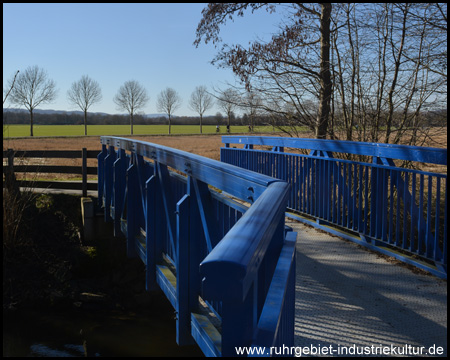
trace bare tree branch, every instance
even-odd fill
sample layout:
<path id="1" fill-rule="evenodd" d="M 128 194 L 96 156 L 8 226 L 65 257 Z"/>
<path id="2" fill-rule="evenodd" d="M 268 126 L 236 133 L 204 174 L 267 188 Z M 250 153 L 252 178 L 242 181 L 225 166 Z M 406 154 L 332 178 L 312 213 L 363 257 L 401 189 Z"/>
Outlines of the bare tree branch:
<path id="1" fill-rule="evenodd" d="M 200 117 L 200 133 L 202 133 L 202 123 L 203 115 L 206 111 L 212 107 L 214 103 L 213 98 L 209 94 L 205 86 L 197 86 L 193 92 L 192 91 L 191 97 L 189 101 L 189 107 L 194 111 L 198 113 Z"/>
<path id="2" fill-rule="evenodd" d="M 55 82 L 48 78 L 47 72 L 37 66 L 33 66 L 27 68 L 24 72 L 19 74 L 15 80 L 15 84 L 10 94 L 11 102 L 18 105 L 22 105 L 26 107 L 30 113 L 30 136 L 33 136 L 33 110 L 40 105 L 45 103 L 49 103 L 55 100 L 57 94 Z"/>
<path id="3" fill-rule="evenodd" d="M 119 89 L 113 100 L 117 105 L 117 110 L 123 110 L 127 111 L 130 115 L 130 133 L 133 134 L 133 126 L 134 114 L 140 109 L 146 106 L 146 105 L 150 99 L 145 88 L 136 81 L 135 80 L 131 80 L 125 82 Z"/>
<path id="4" fill-rule="evenodd" d="M 85 135 L 87 135 L 87 112 L 90 106 L 91 106 L 95 103 L 100 102 L 102 98 L 101 89 L 98 83 L 90 78 L 86 75 L 83 75 L 79 81 L 73 83 L 70 89 L 68 90 L 67 95 L 69 102 L 73 104 L 78 106 L 84 113 L 84 121 Z"/>
<path id="5" fill-rule="evenodd" d="M 157 110 L 164 112 L 168 115 L 169 122 L 169 126 L 168 133 L 171 134 L 171 117 L 176 110 L 181 106 L 182 100 L 178 94 L 173 88 L 167 88 L 161 92 L 158 97 L 157 102 Z"/>

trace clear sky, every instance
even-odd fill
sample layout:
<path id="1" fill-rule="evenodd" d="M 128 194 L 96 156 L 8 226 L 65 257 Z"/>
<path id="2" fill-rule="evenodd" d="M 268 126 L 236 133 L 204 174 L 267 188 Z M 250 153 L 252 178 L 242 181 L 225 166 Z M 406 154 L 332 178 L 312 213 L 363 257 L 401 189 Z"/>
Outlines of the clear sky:
<path id="1" fill-rule="evenodd" d="M 121 113 L 112 99 L 126 80 L 138 80 L 147 90 L 151 100 L 143 111 L 148 114 L 157 113 L 156 100 L 159 92 L 167 87 L 173 87 L 183 99 L 183 105 L 174 114 L 180 116 L 198 115 L 188 108 L 188 99 L 197 85 L 226 89 L 226 82 L 234 83 L 235 78 L 230 69 L 219 69 L 210 63 L 217 51 L 213 44 L 200 44 L 198 48 L 193 45 L 196 29 L 201 17 L 201 11 L 207 5 L 198 3 L 184 4 L 3 4 L 3 88 L 17 71 L 36 65 L 46 70 L 57 86 L 58 94 L 56 101 L 39 107 L 40 109 L 79 110 L 67 101 L 67 92 L 72 83 L 87 75 L 99 83 L 102 90 L 103 100 L 88 110 L 92 112 Z M 263 9 L 228 23 L 221 31 L 221 36 L 225 43 L 247 45 L 249 41 L 257 38 L 268 39 L 276 31 L 279 20 L 279 14 L 270 14 Z M 214 115 L 219 109 L 215 106 L 204 115 Z"/>

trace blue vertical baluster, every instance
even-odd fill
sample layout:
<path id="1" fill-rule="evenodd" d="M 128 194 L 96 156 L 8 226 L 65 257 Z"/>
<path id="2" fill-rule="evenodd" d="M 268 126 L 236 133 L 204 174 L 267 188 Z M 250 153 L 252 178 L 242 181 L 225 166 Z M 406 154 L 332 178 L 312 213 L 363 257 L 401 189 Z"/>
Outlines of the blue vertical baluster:
<path id="1" fill-rule="evenodd" d="M 137 220 L 138 213 L 137 215 L 138 201 L 141 199 L 138 199 L 138 190 L 137 167 L 135 163 L 136 159 L 134 154 L 132 154 L 132 160 L 129 162 L 131 163 L 128 169 L 126 174 L 127 190 L 127 219 L 126 217 L 127 225 L 127 253 L 128 257 L 136 257 L 135 238 L 137 234 L 138 218 Z"/>
<path id="2" fill-rule="evenodd" d="M 176 338 L 178 345 L 185 345 L 193 343 L 190 326 L 191 316 L 190 303 L 189 272 L 189 232 L 190 196 L 186 194 L 182 198 L 176 205 L 176 233 L 177 255 L 176 268 L 177 284 L 176 288 L 177 296 L 177 324 L 176 329 L 177 331 Z"/>
<path id="3" fill-rule="evenodd" d="M 408 172 L 404 173 L 405 178 L 403 188 L 404 186 L 403 197 L 403 231 L 402 248 L 405 249 L 407 248 L 408 235 L 407 232 L 407 226 L 408 214 L 410 198 L 408 190 L 409 184 L 409 179 Z"/>
<path id="4" fill-rule="evenodd" d="M 256 312 L 257 290 L 256 285 L 254 282 L 244 299 L 240 301 L 236 300 L 224 300 L 222 304 L 222 357 L 236 356 L 236 346 L 249 346 L 253 337 L 257 319 L 256 318 Z"/>
<path id="5" fill-rule="evenodd" d="M 394 235 L 393 231 L 394 221 L 394 190 L 395 186 L 394 185 L 394 180 L 397 177 L 393 174 L 397 171 L 395 169 L 391 169 L 389 170 L 390 174 L 390 195 L 389 216 L 389 226 L 388 243 L 393 244 L 394 244 Z"/>
<path id="6" fill-rule="evenodd" d="M 121 228 L 121 216 L 123 209 L 124 204 L 123 203 L 126 184 L 126 170 L 128 165 L 128 161 L 126 155 L 125 150 L 121 149 L 118 149 L 118 156 L 117 160 L 113 163 L 114 181 L 113 195 L 114 211 L 114 236 L 118 237 L 122 235 Z"/>
<path id="7" fill-rule="evenodd" d="M 432 202 L 432 187 L 433 179 L 431 175 L 429 175 L 428 178 L 428 195 L 427 206 L 426 229 L 426 257 L 431 258 L 433 258 L 434 248 L 434 239 L 432 239 L 431 229 L 431 225 L 432 209 L 433 209 Z"/>
<path id="8" fill-rule="evenodd" d="M 147 180 L 145 189 L 146 199 L 146 277 L 146 290 L 156 290 L 156 264 L 161 260 L 160 255 L 162 252 L 157 236 L 157 229 L 161 223 L 159 219 L 161 212 L 158 208 L 156 202 L 157 192 L 157 178 L 155 174 Z"/>
<path id="9" fill-rule="evenodd" d="M 104 159 L 104 182 L 105 186 L 104 191 L 104 214 L 105 222 L 109 222 L 112 221 L 110 210 L 112 198 L 113 182 L 114 178 L 113 177 L 113 165 L 116 159 L 116 153 L 113 146 L 109 146 L 108 151 L 108 155 Z"/>
<path id="10" fill-rule="evenodd" d="M 439 239 L 440 239 L 439 229 L 440 217 L 440 205 L 441 199 L 440 195 L 441 187 L 441 178 L 438 176 L 436 179 L 436 203 L 435 208 L 436 206 L 435 213 L 435 241 L 434 246 L 435 252 L 434 250 L 433 256 L 434 260 L 441 261 L 443 261 L 441 257 L 438 253 L 438 249 L 440 249 Z"/>
<path id="11" fill-rule="evenodd" d="M 102 144 L 102 149 L 98 156 L 97 155 L 97 159 L 98 167 L 97 165 L 98 177 L 98 204 L 99 206 L 103 206 L 103 198 L 105 177 L 104 166 L 104 160 L 108 153 L 107 152 L 107 146 L 104 144 Z"/>
<path id="12" fill-rule="evenodd" d="M 411 230 L 410 240 L 409 251 L 413 253 L 416 251 L 416 243 L 415 239 L 416 235 L 416 218 L 415 214 L 416 194 L 416 174 L 412 172 L 412 176 L 411 187 L 412 187 L 411 192 L 412 196 L 410 212 L 411 216 Z"/>
<path id="13" fill-rule="evenodd" d="M 424 175 L 420 173 L 419 182 L 419 211 L 417 215 L 418 223 L 418 244 L 417 251 L 420 256 L 424 253 L 423 248 L 423 242 L 425 238 L 424 233 L 425 231 L 423 221 L 423 215 L 422 217 L 423 212 L 423 208 L 424 188 Z"/>

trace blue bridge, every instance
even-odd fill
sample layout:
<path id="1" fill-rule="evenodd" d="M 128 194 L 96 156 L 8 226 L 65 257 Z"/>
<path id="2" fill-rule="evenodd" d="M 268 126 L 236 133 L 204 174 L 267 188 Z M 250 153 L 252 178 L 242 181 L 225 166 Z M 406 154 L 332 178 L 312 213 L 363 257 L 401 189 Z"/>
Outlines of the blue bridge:
<path id="1" fill-rule="evenodd" d="M 396 167 L 393 159 L 417 161 L 446 165 L 446 150 L 387 145 L 286 138 L 224 136 L 220 162 L 171 148 L 131 139 L 102 136 L 102 150 L 98 157 L 98 199 L 105 212 L 105 221 L 113 223 L 115 235 L 126 235 L 128 256 L 141 258 L 146 267 L 146 288 L 150 290 L 161 288 L 177 312 L 177 343 L 181 345 L 197 343 L 206 356 L 235 356 L 237 347 L 265 349 L 268 356 L 271 348 L 291 348 L 298 343 L 294 338 L 296 315 L 296 232 L 286 224 L 286 215 L 327 230 L 430 271 L 439 277 L 446 278 L 447 256 L 447 186 L 446 175 Z M 333 155 L 338 152 L 372 157 L 372 163 L 338 158 Z M 310 154 L 296 153 L 296 149 L 310 149 Z M 290 153 L 286 152 L 287 148 L 295 149 Z"/>
<path id="2" fill-rule="evenodd" d="M 225 356 L 236 355 L 236 346 L 293 346 L 294 306 L 295 250 L 296 234 L 285 227 L 285 214 L 290 186 L 286 182 L 192 154 L 158 145 L 123 138 L 101 137 L 102 151 L 98 157 L 99 197 L 105 210 L 105 220 L 114 222 L 115 233 L 126 235 L 128 256 L 140 256 L 146 267 L 146 285 L 149 290 L 159 286 L 170 301 L 177 313 L 177 343 L 181 345 L 196 342 L 206 356 Z"/>

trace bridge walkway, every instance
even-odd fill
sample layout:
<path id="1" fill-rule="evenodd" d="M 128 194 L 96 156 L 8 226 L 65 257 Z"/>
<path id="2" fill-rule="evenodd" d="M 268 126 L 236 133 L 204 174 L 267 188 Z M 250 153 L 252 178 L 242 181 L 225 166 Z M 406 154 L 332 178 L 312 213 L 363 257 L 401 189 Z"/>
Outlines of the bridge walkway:
<path id="1" fill-rule="evenodd" d="M 443 347 L 447 354 L 447 281 L 409 269 L 395 261 L 366 250 L 356 244 L 287 218 L 285 223 L 298 232 L 297 244 L 295 323 L 295 347 L 331 347 L 335 351 L 340 347 L 368 347 L 393 346 L 404 347 L 405 345 L 430 347 L 434 345 Z M 339 355 L 336 351 L 333 356 Z"/>

